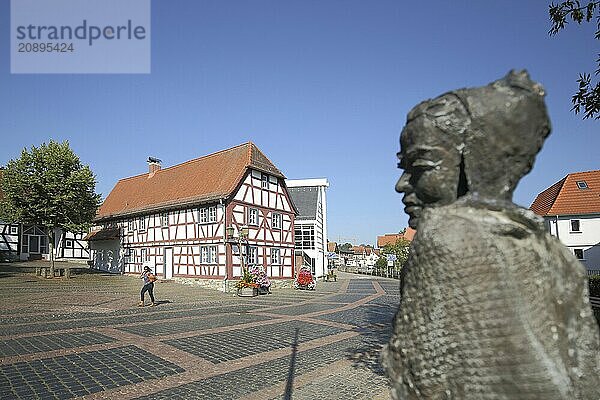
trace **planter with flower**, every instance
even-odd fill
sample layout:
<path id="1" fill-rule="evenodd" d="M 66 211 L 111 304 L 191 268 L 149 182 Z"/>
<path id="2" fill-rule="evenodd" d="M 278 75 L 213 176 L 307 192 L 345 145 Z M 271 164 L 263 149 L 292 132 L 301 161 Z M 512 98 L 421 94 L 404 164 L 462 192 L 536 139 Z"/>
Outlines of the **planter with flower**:
<path id="1" fill-rule="evenodd" d="M 295 279 L 293 284 L 295 289 L 299 289 L 314 290 L 316 287 L 316 281 L 313 276 L 310 269 L 306 266 L 302 266 L 299 271 Z"/>
<path id="2" fill-rule="evenodd" d="M 253 266 L 249 268 L 244 268 L 242 277 L 240 279 L 235 285 L 237 291 L 237 295 L 243 297 L 253 297 L 259 294 L 268 294 L 271 283 L 263 267 Z"/>
<path id="3" fill-rule="evenodd" d="M 269 294 L 270 292 L 271 282 L 268 277 L 265 270 L 262 266 L 252 266 L 249 270 L 250 274 L 254 277 L 254 281 L 258 286 L 258 290 L 259 294 Z"/>
<path id="4" fill-rule="evenodd" d="M 237 295 L 243 297 L 253 297 L 258 295 L 258 287 L 259 285 L 254 282 L 254 278 L 246 268 L 244 268 L 242 276 L 238 282 L 236 282 L 235 287 L 237 290 Z"/>

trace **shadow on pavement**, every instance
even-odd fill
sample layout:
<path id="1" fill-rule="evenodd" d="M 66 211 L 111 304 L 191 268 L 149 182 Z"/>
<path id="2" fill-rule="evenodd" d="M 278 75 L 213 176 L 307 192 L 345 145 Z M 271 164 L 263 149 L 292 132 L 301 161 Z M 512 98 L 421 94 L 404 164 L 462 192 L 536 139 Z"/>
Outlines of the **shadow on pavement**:
<path id="1" fill-rule="evenodd" d="M 168 300 L 158 300 L 153 303 L 156 305 L 168 304 L 173 303 L 172 301 Z"/>
<path id="2" fill-rule="evenodd" d="M 297 352 L 298 342 L 299 329 L 297 328 L 295 329 L 294 338 L 292 344 L 292 351 L 286 384 L 284 396 L 284 400 L 291 400 L 292 398 L 293 387 L 293 383 L 295 371 L 295 365 Z"/>

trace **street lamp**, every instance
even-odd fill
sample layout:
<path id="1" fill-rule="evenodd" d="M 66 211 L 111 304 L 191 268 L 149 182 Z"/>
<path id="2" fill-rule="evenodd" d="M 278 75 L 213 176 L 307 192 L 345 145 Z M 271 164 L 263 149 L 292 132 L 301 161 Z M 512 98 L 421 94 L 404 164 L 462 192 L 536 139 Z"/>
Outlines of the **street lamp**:
<path id="1" fill-rule="evenodd" d="M 237 240 L 238 242 L 238 246 L 240 258 L 240 263 L 242 274 L 244 273 L 245 267 L 245 258 L 247 255 L 243 254 L 248 252 L 247 251 L 243 252 L 242 249 L 242 243 L 246 243 L 247 245 L 247 241 L 249 233 L 249 229 L 247 225 L 243 225 L 239 231 Z"/>

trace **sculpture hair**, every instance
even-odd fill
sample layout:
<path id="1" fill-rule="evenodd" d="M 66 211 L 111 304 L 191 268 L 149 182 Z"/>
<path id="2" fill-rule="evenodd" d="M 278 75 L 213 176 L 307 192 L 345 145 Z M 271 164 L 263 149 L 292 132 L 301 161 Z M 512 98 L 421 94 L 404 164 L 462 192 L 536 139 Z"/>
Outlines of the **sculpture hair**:
<path id="1" fill-rule="evenodd" d="M 542 86 L 529 78 L 525 70 L 517 72 L 511 71 L 503 78 L 483 87 L 456 90 L 419 104 L 408 114 L 408 123 L 416 123 L 435 134 L 439 134 L 449 146 L 456 148 L 460 155 L 456 166 L 461 169 L 461 180 L 458 184 L 457 197 L 469 194 L 476 197 L 510 199 L 518 181 L 531 170 L 534 160 L 550 130 L 550 123 L 543 99 L 544 93 Z"/>

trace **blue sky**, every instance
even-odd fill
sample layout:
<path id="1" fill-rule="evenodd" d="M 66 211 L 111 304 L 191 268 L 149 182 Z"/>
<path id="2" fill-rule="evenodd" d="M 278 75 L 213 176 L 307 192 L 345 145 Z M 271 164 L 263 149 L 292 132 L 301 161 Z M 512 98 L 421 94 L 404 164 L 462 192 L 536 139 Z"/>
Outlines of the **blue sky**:
<path id="1" fill-rule="evenodd" d="M 456 1 L 403 2 L 399 1 L 268 1 L 264 0 L 240 1 L 156 0 L 152 2 L 152 73 L 147 75 L 42 74 L 10 75 L 9 44 L 9 0 L 0 0 L 0 115 L 0 165 L 19 155 L 21 149 L 50 140 L 69 140 L 72 148 L 97 175 L 97 191 L 106 196 L 118 179 L 147 171 L 146 158 L 151 155 L 162 159 L 165 167 L 252 140 L 290 178 L 327 177 L 330 182 L 328 201 L 330 240 L 353 237 L 356 242 L 374 243 L 377 235 L 400 231 L 407 223 L 400 197 L 393 189 L 400 172 L 395 166 L 399 135 L 408 111 L 419 102 L 455 88 L 483 85 L 504 75 L 510 68 L 527 68 L 533 79 L 545 85 L 553 131 L 537 159 L 533 171 L 522 180 L 514 195 L 515 203 L 529 207 L 536 194 L 571 172 L 600 169 L 597 156 L 600 145 L 600 121 L 583 120 L 569 111 L 579 72 L 594 72 L 599 43 L 593 39 L 593 26 L 570 26 L 556 37 L 549 37 L 548 2 L 539 0 L 490 2 Z"/>

